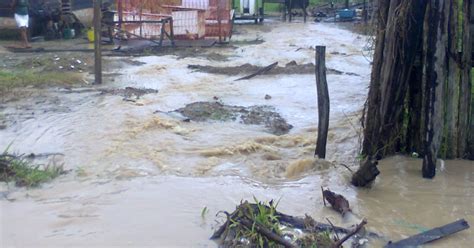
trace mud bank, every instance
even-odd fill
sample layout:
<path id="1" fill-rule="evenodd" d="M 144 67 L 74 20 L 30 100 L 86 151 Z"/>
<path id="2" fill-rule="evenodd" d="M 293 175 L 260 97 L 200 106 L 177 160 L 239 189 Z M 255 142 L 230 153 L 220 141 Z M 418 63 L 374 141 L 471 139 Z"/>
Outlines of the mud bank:
<path id="1" fill-rule="evenodd" d="M 218 74 L 230 75 L 249 74 L 260 70 L 265 67 L 252 65 L 247 63 L 239 66 L 221 67 L 210 66 L 194 65 L 189 65 L 188 68 L 194 71 L 209 73 Z M 288 74 L 286 75 L 297 74 L 315 74 L 315 65 L 312 63 L 298 64 L 294 61 L 288 63 L 284 66 L 278 66 L 263 74 L 269 75 Z M 327 74 L 343 75 L 342 74 L 353 76 L 360 76 L 356 73 L 350 72 L 342 72 L 342 71 L 330 68 L 327 68 Z"/>

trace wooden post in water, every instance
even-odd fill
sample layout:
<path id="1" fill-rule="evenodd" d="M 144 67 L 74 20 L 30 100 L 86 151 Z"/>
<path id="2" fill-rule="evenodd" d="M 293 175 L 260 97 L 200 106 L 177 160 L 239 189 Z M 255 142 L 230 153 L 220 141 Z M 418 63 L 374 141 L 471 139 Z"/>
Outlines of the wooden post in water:
<path id="1" fill-rule="evenodd" d="M 94 0 L 94 49 L 95 61 L 94 68 L 95 76 L 95 80 L 94 84 L 101 84 L 102 82 L 102 64 L 101 43 L 101 10 L 102 0 Z"/>
<path id="2" fill-rule="evenodd" d="M 324 46 L 316 46 L 316 66 L 315 70 L 318 101 L 318 132 L 316 148 L 314 155 L 324 159 L 326 154 L 326 147 L 328 131 L 329 121 L 330 103 L 329 98 L 328 87 L 326 77 L 325 55 L 326 47 Z"/>

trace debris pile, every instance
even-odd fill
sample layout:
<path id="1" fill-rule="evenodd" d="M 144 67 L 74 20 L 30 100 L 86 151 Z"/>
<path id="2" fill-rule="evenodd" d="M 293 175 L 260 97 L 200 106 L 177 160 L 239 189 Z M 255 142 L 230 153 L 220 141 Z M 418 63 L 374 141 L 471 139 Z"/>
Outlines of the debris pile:
<path id="1" fill-rule="evenodd" d="M 242 202 L 233 213 L 224 212 L 220 212 L 226 215 L 226 222 L 215 231 L 211 239 L 220 241 L 220 247 L 339 247 L 348 239 L 353 238 L 355 243 L 359 243 L 359 239 L 364 236 L 363 226 L 368 223 L 364 220 L 352 230 L 347 229 L 329 224 L 320 223 L 307 215 L 303 218 L 287 215 L 276 210 L 278 204 L 271 201 L 267 204 L 260 202 L 255 198 L 255 203 Z M 344 235 L 342 238 L 338 238 L 339 234 Z"/>
<path id="2" fill-rule="evenodd" d="M 261 105 L 263 106 L 254 106 L 246 107 L 225 105 L 219 102 L 196 102 L 194 103 L 188 104 L 183 108 L 175 110 L 191 121 L 196 121 L 200 122 L 209 120 L 228 121 L 239 121 L 244 124 L 249 125 L 264 125 L 270 133 L 277 135 L 282 135 L 288 133 L 293 126 L 287 123 L 285 119 L 271 106 Z"/>

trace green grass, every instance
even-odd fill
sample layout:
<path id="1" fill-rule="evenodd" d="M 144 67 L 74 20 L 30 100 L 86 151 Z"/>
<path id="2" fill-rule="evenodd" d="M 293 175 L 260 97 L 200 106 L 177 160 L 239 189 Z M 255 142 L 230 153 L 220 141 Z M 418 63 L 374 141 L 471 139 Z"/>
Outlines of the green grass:
<path id="1" fill-rule="evenodd" d="M 49 165 L 43 166 L 39 165 L 35 165 L 26 159 L 20 156 L 11 155 L 5 152 L 2 154 L 0 154 L 0 181 L 5 181 L 7 182 L 14 181 L 17 186 L 35 187 L 42 183 L 47 182 L 55 178 L 64 173 L 63 166 Z"/>
<path id="2" fill-rule="evenodd" d="M 471 92 L 473 96 L 474 94 L 474 68 L 471 68 Z"/>
<path id="3" fill-rule="evenodd" d="M 32 69 L 28 70 L 21 71 L 3 70 L 0 69 L 0 92 L 8 91 L 12 89 L 29 86 L 33 86 L 37 87 L 41 86 L 60 85 L 71 85 L 78 82 L 82 77 L 79 73 L 69 72 L 40 72 Z"/>
<path id="4" fill-rule="evenodd" d="M 260 225 L 264 227 L 268 230 L 273 232 L 278 235 L 281 235 L 280 224 L 277 216 L 276 215 L 276 210 L 278 203 L 274 204 L 272 203 L 268 204 L 260 202 L 254 196 L 255 203 L 258 209 L 255 209 L 247 203 L 244 203 L 239 216 L 245 216 L 249 219 L 254 223 L 251 229 L 243 227 L 240 222 L 230 219 L 232 223 L 229 227 L 231 228 L 235 228 L 236 232 L 236 239 L 239 240 L 242 238 L 248 239 L 250 243 L 260 248 L 269 247 L 279 247 L 276 243 L 260 233 L 255 229 L 255 225 Z"/>

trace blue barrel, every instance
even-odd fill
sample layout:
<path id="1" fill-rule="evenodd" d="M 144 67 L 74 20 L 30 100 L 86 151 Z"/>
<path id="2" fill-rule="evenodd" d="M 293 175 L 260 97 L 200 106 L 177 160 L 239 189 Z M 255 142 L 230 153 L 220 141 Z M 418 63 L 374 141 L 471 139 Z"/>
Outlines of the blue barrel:
<path id="1" fill-rule="evenodd" d="M 341 9 L 343 10 L 338 10 L 337 14 L 338 14 L 340 20 L 352 20 L 356 15 L 356 14 L 355 10 L 345 9 Z"/>

